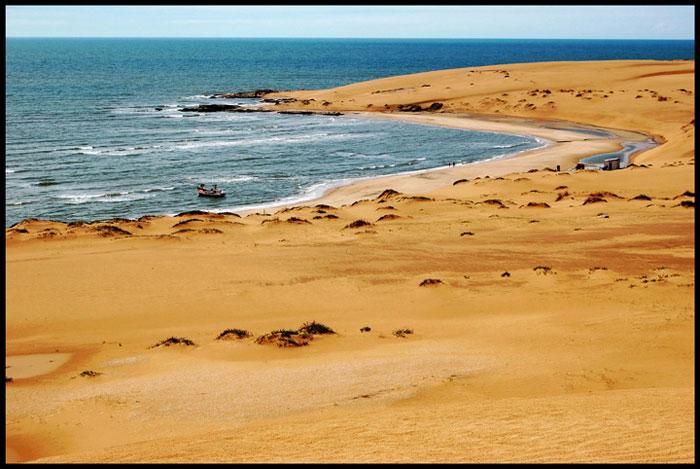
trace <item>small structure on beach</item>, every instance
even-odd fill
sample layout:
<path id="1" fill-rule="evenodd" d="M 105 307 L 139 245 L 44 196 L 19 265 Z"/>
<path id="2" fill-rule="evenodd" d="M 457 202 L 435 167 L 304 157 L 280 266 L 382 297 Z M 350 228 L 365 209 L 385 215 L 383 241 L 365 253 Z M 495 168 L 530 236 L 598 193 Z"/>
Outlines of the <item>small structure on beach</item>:
<path id="1" fill-rule="evenodd" d="M 606 170 L 615 170 L 620 169 L 620 158 L 608 158 L 610 159 L 605 159 L 604 162 L 603 169 Z"/>

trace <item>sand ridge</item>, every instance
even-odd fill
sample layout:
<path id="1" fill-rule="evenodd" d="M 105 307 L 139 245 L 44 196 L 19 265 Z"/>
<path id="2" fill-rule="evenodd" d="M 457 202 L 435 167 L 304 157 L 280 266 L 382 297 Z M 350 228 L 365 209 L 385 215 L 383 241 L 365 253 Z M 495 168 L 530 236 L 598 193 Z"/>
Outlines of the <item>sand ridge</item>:
<path id="1" fill-rule="evenodd" d="M 548 169 L 572 154 L 521 156 L 505 161 L 458 167 L 410 177 L 394 177 L 339 189 L 322 200 L 264 211 L 234 214 L 199 213 L 75 224 L 30 219 L 6 230 L 6 353 L 9 357 L 53 350 L 77 353 L 55 373 L 6 383 L 6 444 L 9 459 L 49 462 L 688 462 L 694 461 L 694 141 L 681 135 L 694 108 L 647 98 L 648 112 L 638 113 L 601 96 L 596 112 L 583 108 L 580 119 L 571 119 L 570 92 L 548 117 L 663 136 L 664 144 L 639 156 L 632 167 L 617 171 L 554 172 Z M 693 62 L 631 62 L 528 64 L 489 67 L 467 78 L 486 81 L 482 92 L 494 99 L 515 90 L 499 87 L 513 79 L 554 80 L 567 88 L 617 91 L 611 81 L 673 97 L 673 89 L 694 90 L 686 73 L 647 75 L 692 68 Z M 318 97 L 341 96 L 345 103 L 403 94 L 396 104 L 428 101 L 440 82 L 462 94 L 465 71 L 442 71 L 319 92 Z M 317 336 L 299 348 L 256 343 L 256 338 L 277 329 L 296 329 L 313 320 L 330 326 L 337 334 Z M 404 115 L 458 126 L 459 118 L 441 112 Z M 216 340 L 224 329 L 250 330 L 249 338 Z M 169 337 L 188 338 L 194 345 L 153 346 Z M 570 142 L 589 152 L 596 139 Z M 417 84 L 415 91 L 389 91 Z M 527 125 L 500 120 L 498 125 Z"/>

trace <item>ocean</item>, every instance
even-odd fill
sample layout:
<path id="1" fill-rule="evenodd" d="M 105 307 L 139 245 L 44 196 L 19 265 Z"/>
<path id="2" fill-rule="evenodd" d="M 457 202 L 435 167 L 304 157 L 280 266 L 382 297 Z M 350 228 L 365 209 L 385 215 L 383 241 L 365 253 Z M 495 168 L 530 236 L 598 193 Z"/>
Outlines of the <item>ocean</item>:
<path id="1" fill-rule="evenodd" d="M 268 39 L 33 39 L 7 38 L 6 43 L 6 128 L 5 185 L 6 227 L 29 217 L 69 221 L 175 213 L 187 210 L 235 210 L 314 198 L 328 188 L 355 179 L 442 167 L 452 162 L 468 163 L 498 157 L 541 146 L 543 142 L 531 137 L 439 128 L 351 116 L 305 116 L 270 113 L 239 114 L 217 113 L 194 115 L 177 111 L 181 106 L 206 103 L 255 104 L 255 99 L 223 100 L 208 99 L 212 93 L 262 89 L 320 89 L 383 77 L 441 69 L 495 64 L 566 60 L 648 59 L 694 59 L 694 41 L 477 40 Z M 216 184 L 228 192 L 225 199 L 197 198 L 195 186 Z"/>

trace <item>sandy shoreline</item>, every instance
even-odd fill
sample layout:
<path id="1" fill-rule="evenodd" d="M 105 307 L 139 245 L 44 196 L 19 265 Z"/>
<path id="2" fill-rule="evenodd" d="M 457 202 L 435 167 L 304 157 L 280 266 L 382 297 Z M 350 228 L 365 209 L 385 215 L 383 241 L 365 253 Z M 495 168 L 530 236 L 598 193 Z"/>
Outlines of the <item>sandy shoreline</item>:
<path id="1" fill-rule="evenodd" d="M 441 167 L 395 174 L 355 179 L 327 189 L 320 195 L 308 198 L 299 197 L 289 202 L 274 202 L 256 205 L 252 208 L 231 209 L 242 215 L 263 211 L 277 210 L 303 204 L 315 204 L 322 203 L 339 205 L 351 203 L 359 199 L 374 197 L 387 188 L 393 188 L 402 192 L 421 194 L 449 186 L 457 179 L 489 176 L 498 177 L 511 173 L 522 172 L 532 169 L 554 168 L 558 165 L 565 171 L 572 169 L 581 158 L 619 150 L 626 138 L 638 140 L 649 137 L 641 134 L 610 129 L 590 129 L 610 131 L 617 137 L 603 137 L 584 133 L 589 127 L 572 122 L 556 122 L 556 124 L 576 126 L 578 131 L 563 130 L 544 126 L 550 124 L 532 120 L 487 116 L 450 114 L 446 115 L 356 112 L 350 114 L 370 119 L 392 119 L 415 124 L 447 127 L 485 132 L 503 133 L 540 138 L 546 141 L 543 147 L 524 151 L 489 160 L 450 167 Z M 222 212 L 230 209 L 216 210 Z"/>
<path id="2" fill-rule="evenodd" d="M 440 112 L 422 115 L 370 113 L 369 118 L 405 119 L 428 125 L 476 126 L 535 135 L 560 142 L 512 158 L 360 182 L 330 191 L 322 199 L 259 213 L 221 214 L 203 212 L 73 224 L 28 219 L 6 230 L 6 392 L 6 461 L 80 462 L 695 462 L 694 61 L 614 61 L 501 65 L 394 77 L 328 90 L 294 92 L 302 108 L 356 112 L 408 104 L 444 104 Z M 607 139 L 550 127 L 557 121 L 654 135 L 665 143 L 635 156 L 636 165 L 617 171 L 550 172 L 543 168 L 572 165 L 580 156 L 612 149 L 636 134 Z M 277 347 L 269 334 L 280 329 L 297 330 L 295 346 Z M 300 334 L 312 320 L 332 328 L 335 334 Z M 233 329 L 249 333 L 221 340 L 222 332 Z"/>

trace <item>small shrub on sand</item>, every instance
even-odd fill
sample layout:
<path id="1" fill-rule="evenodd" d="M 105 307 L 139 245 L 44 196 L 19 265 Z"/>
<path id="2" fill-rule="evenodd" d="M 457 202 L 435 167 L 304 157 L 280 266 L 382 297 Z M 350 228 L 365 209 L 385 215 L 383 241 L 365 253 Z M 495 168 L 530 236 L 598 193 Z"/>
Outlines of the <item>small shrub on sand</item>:
<path id="1" fill-rule="evenodd" d="M 384 215 L 377 220 L 377 222 L 383 221 L 387 221 L 401 219 L 402 217 L 398 215 L 392 214 L 386 214 L 388 215 Z"/>
<path id="2" fill-rule="evenodd" d="M 253 336 L 249 331 L 235 328 L 233 329 L 226 329 L 216 337 L 216 340 L 229 340 L 242 339 L 247 338 Z"/>
<path id="3" fill-rule="evenodd" d="M 453 186 L 460 184 L 469 182 L 469 180 L 467 179 L 460 179 L 453 182 Z"/>
<path id="4" fill-rule="evenodd" d="M 685 201 L 681 201 L 679 205 L 683 207 L 690 208 L 694 208 L 694 201 L 684 200 Z"/>
<path id="5" fill-rule="evenodd" d="M 90 370 L 86 370 L 82 372 L 81 372 L 79 376 L 91 378 L 96 377 L 102 374 L 102 373 Z"/>
<path id="6" fill-rule="evenodd" d="M 640 194 L 630 199 L 631 200 L 640 200 L 651 201 L 652 199 L 652 198 L 644 194 Z"/>
<path id="7" fill-rule="evenodd" d="M 544 202 L 529 202 L 526 207 L 533 208 L 550 208 L 550 205 Z"/>
<path id="8" fill-rule="evenodd" d="M 582 205 L 587 205 L 587 204 L 604 202 L 607 203 L 607 200 L 601 197 L 589 196 L 583 203 Z"/>
<path id="9" fill-rule="evenodd" d="M 407 335 L 413 334 L 413 330 L 405 328 L 406 329 L 399 329 L 395 330 L 392 334 L 397 337 L 403 338 Z"/>
<path id="10" fill-rule="evenodd" d="M 102 225 L 104 226 L 99 226 L 94 229 L 102 236 L 107 236 L 122 235 L 131 236 L 132 233 L 121 228 L 115 226 L 107 225 Z"/>
<path id="11" fill-rule="evenodd" d="M 13 378 L 11 377 L 6 376 L 6 383 L 10 383 L 13 382 Z"/>
<path id="12" fill-rule="evenodd" d="M 372 329 L 368 326 L 367 326 L 360 328 L 360 332 L 370 332 L 371 330 Z"/>
<path id="13" fill-rule="evenodd" d="M 474 234 L 474 233 L 470 231 L 465 231 L 467 232 L 462 232 L 460 235 L 461 237 L 466 236 L 473 236 Z"/>
<path id="14" fill-rule="evenodd" d="M 538 266 L 532 269 L 539 274 L 548 275 L 546 274 L 554 273 L 552 270 L 552 268 L 548 266 Z"/>
<path id="15" fill-rule="evenodd" d="M 429 278 L 422 281 L 422 282 L 418 285 L 422 287 L 427 286 L 436 286 L 444 283 L 441 280 L 437 279 L 433 279 Z"/>
<path id="16" fill-rule="evenodd" d="M 564 192 L 559 193 L 555 201 L 556 202 L 557 202 L 570 195 L 568 191 L 564 191 Z"/>
<path id="17" fill-rule="evenodd" d="M 161 346 L 165 346 L 167 347 L 173 345 L 182 344 L 188 346 L 194 346 L 195 344 L 194 342 L 186 338 L 181 338 L 171 337 L 164 340 L 150 347 L 153 348 Z"/>
<path id="18" fill-rule="evenodd" d="M 313 335 L 317 335 L 336 334 L 336 332 L 329 327 L 323 324 L 314 321 L 310 322 L 306 322 L 299 328 L 299 332 Z"/>
<path id="19" fill-rule="evenodd" d="M 357 220 L 356 220 L 349 224 L 344 227 L 344 229 L 351 229 L 358 228 L 366 226 L 371 226 L 371 223 L 361 219 Z"/>
<path id="20" fill-rule="evenodd" d="M 313 337 L 312 335 L 295 330 L 276 330 L 258 337 L 255 341 L 257 344 L 264 345 L 269 344 L 276 345 L 279 347 L 296 347 L 305 346 L 309 344 Z"/>
<path id="21" fill-rule="evenodd" d="M 502 201 L 498 199 L 486 199 L 488 200 L 484 200 L 482 203 L 496 206 L 500 208 L 506 208 Z"/>
<path id="22" fill-rule="evenodd" d="M 501 274 L 501 277 L 509 277 L 512 275 L 507 271 L 506 271 Z"/>
<path id="23" fill-rule="evenodd" d="M 694 199 L 694 192 L 686 190 L 685 192 L 674 197 L 674 199 L 676 199 L 684 197 L 693 197 Z"/>
<path id="24" fill-rule="evenodd" d="M 287 220 L 288 223 L 299 224 L 311 224 L 308 220 L 301 218 L 296 217 L 292 217 Z"/>

